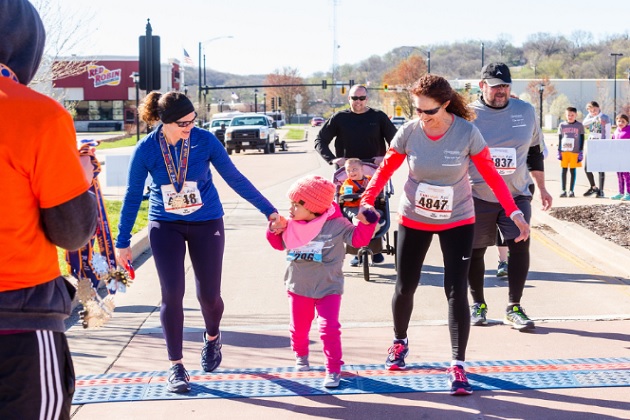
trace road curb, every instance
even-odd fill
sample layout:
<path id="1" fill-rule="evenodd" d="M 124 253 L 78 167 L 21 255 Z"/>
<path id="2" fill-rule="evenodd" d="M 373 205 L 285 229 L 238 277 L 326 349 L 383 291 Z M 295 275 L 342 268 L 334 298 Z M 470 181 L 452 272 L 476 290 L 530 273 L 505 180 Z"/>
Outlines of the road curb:
<path id="1" fill-rule="evenodd" d="M 594 259 L 600 266 L 615 269 L 627 277 L 630 276 L 630 251 L 621 246 L 616 244 L 573 222 L 560 220 L 543 211 L 538 211 L 532 213 L 532 225 L 541 224 L 551 227 L 557 234 L 571 242 L 571 249 L 577 251 L 577 255 L 583 257 L 587 255 Z M 601 271 L 610 271 L 605 268 Z"/>

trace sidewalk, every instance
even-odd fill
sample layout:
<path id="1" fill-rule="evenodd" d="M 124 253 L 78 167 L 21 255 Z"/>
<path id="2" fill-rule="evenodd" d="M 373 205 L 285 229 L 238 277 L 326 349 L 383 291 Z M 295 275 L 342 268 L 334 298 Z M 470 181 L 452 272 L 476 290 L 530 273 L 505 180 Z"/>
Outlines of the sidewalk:
<path id="1" fill-rule="evenodd" d="M 442 284 L 443 272 L 438 240 L 434 241 L 425 262 L 410 327 L 410 372 L 384 373 L 381 367 L 392 339 L 391 298 L 395 276 L 392 256 L 386 256 L 386 263 L 370 268 L 372 282 L 364 282 L 360 268 L 343 267 L 347 277 L 341 313 L 345 368 L 341 389 L 327 394 L 320 387 L 323 359 L 317 331 L 311 333 L 311 364 L 315 371 L 295 376 L 287 331 L 288 309 L 282 280 L 285 266 L 284 255 L 269 248 L 264 238 L 264 224 L 259 213 L 219 184 L 225 209 L 226 241 L 222 294 L 226 307 L 222 323 L 223 362 L 219 370 L 209 375 L 197 372 L 203 324 L 194 293 L 194 277 L 188 261 L 185 302 L 184 357 L 195 387 L 189 396 L 163 396 L 163 376 L 167 365 L 159 318 L 160 293 L 153 262 L 147 252 L 136 258 L 136 280 L 127 294 L 117 296 L 116 315 L 104 329 L 84 330 L 75 325 L 67 331 L 81 391 L 90 391 L 96 400 L 104 394 L 113 401 L 73 406 L 74 419 L 203 419 L 211 417 L 242 419 L 305 419 L 310 418 L 365 419 L 397 418 L 454 419 L 630 419 L 629 389 L 630 355 L 628 348 L 630 327 L 630 281 L 624 266 L 609 266 L 609 260 L 630 261 L 627 251 L 581 228 L 564 223 L 539 210 L 540 202 L 535 198 L 531 248 L 532 264 L 524 304 L 537 325 L 533 333 L 520 333 L 500 323 L 508 286 L 505 281 L 494 277 L 495 255 L 488 250 L 486 284 L 490 326 L 472 327 L 467 354 L 471 379 L 477 388 L 472 396 L 457 399 L 444 392 L 443 364 L 450 359 L 446 306 Z M 286 207 L 286 190 L 295 178 L 309 172 L 329 177 L 332 169 L 313 153 L 310 140 L 282 154 L 235 156 L 236 164 L 275 205 Z M 558 205 L 565 204 L 559 196 L 559 172 L 548 158 L 547 185 Z M 578 197 L 566 203 L 599 204 L 602 200 Z M 406 174 L 399 171 L 394 184 L 400 189 Z M 567 247 L 566 235 L 572 235 L 574 246 Z M 397 198 L 392 198 L 392 212 L 397 208 Z"/>

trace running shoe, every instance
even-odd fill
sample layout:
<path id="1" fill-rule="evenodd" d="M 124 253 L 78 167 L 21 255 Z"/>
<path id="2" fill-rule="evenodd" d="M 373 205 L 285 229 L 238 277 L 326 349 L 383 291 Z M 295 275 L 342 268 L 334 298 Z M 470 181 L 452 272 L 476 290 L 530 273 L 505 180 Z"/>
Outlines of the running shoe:
<path id="1" fill-rule="evenodd" d="M 385 262 L 384 261 L 384 257 L 382 253 L 376 253 L 378 254 L 374 254 L 372 258 L 373 263 L 377 264 Z"/>
<path id="2" fill-rule="evenodd" d="M 388 355 L 385 363 L 387 370 L 403 370 L 406 368 L 405 359 L 409 352 L 408 344 L 405 344 L 404 340 L 394 340 L 393 344 L 388 350 Z"/>
<path id="3" fill-rule="evenodd" d="M 222 360 L 222 355 L 221 350 L 222 346 L 220 333 L 215 339 L 211 341 L 207 340 L 205 331 L 203 337 L 204 345 L 201 354 L 201 365 L 202 369 L 206 372 L 211 372 L 218 368 Z"/>
<path id="4" fill-rule="evenodd" d="M 360 263 L 361 261 L 358 256 L 354 256 L 351 260 L 350 262 L 350 266 L 355 267 L 357 267 Z"/>
<path id="5" fill-rule="evenodd" d="M 178 363 L 171 366 L 169 370 L 169 376 L 167 380 L 167 391 L 175 393 L 185 393 L 189 392 L 191 388 L 189 382 L 190 378 L 188 373 L 182 364 Z"/>
<path id="6" fill-rule="evenodd" d="M 463 367 L 459 365 L 454 365 L 447 369 L 448 380 L 450 385 L 450 395 L 469 395 L 473 393 L 472 387 L 467 380 L 466 373 Z"/>
<path id="7" fill-rule="evenodd" d="M 597 193 L 596 197 L 599 198 L 605 198 L 605 195 L 603 190 L 599 189 L 597 192 Z"/>
<path id="8" fill-rule="evenodd" d="M 340 385 L 341 373 L 335 373 L 329 372 L 327 371 L 323 381 L 322 384 L 325 388 L 336 388 Z"/>
<path id="9" fill-rule="evenodd" d="M 570 191 L 568 196 L 571 198 L 574 198 L 575 197 L 575 193 L 572 191 Z"/>
<path id="10" fill-rule="evenodd" d="M 514 305 L 507 308 L 506 314 L 504 320 L 504 324 L 513 326 L 511 328 L 521 331 L 529 330 L 535 328 L 535 324 L 525 313 L 523 309 L 520 305 Z"/>
<path id="11" fill-rule="evenodd" d="M 508 276 L 508 265 L 507 261 L 499 261 L 496 277 L 504 277 Z"/>
<path id="12" fill-rule="evenodd" d="M 471 325 L 477 326 L 486 325 L 488 324 L 487 319 L 487 307 L 486 303 L 474 303 L 471 307 Z"/>
<path id="13" fill-rule="evenodd" d="M 599 192 L 599 189 L 596 187 L 591 187 L 582 195 L 586 197 L 587 197 Z"/>
<path id="14" fill-rule="evenodd" d="M 630 201 L 630 193 L 626 193 L 622 199 L 621 197 L 621 201 Z"/>
<path id="15" fill-rule="evenodd" d="M 563 191 L 560 195 L 561 198 L 563 198 L 567 197 L 567 192 L 565 191 Z"/>
<path id="16" fill-rule="evenodd" d="M 304 356 L 297 356 L 296 358 L 295 367 L 297 371 L 308 371 L 310 370 L 310 366 L 308 358 L 308 355 Z"/>
<path id="17" fill-rule="evenodd" d="M 618 195 L 611 196 L 610 199 L 613 200 L 621 200 L 626 195 L 622 194 L 616 194 Z"/>

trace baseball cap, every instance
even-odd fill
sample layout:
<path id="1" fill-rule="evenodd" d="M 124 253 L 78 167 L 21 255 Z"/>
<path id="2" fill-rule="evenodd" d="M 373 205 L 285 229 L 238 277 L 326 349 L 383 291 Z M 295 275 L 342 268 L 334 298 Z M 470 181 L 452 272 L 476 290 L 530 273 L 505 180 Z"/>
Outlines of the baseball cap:
<path id="1" fill-rule="evenodd" d="M 490 86 L 494 86 L 502 84 L 510 84 L 512 83 L 510 71 L 507 65 L 503 63 L 498 62 L 494 63 L 489 63 L 488 65 L 484 66 L 481 72 L 481 78 Z"/>

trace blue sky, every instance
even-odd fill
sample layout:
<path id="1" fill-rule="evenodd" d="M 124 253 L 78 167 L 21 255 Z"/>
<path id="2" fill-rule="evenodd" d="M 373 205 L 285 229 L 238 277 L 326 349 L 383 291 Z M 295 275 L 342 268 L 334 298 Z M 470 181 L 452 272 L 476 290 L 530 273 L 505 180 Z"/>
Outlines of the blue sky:
<path id="1" fill-rule="evenodd" d="M 144 35 L 147 17 L 151 19 L 153 34 L 160 36 L 162 61 L 171 56 L 183 60 L 183 47 L 187 50 L 193 61 L 197 64 L 199 42 L 213 40 L 204 44 L 207 68 L 238 74 L 265 74 L 284 67 L 298 68 L 302 76 L 309 76 L 316 72 L 327 72 L 332 68 L 334 44 L 338 46 L 336 64 L 355 63 L 372 55 L 381 55 L 396 47 L 407 45 L 427 45 L 467 40 L 494 41 L 501 34 L 508 34 L 514 45 L 521 45 L 529 35 L 538 32 L 568 35 L 576 29 L 589 30 L 597 41 L 611 34 L 627 32 L 630 7 L 626 1 L 597 2 L 584 0 L 562 1 L 524 0 L 520 1 L 452 0 L 399 0 L 386 2 L 373 0 L 177 0 L 110 0 L 99 2 L 80 0 L 59 0 L 62 11 L 93 13 L 89 30 L 82 44 L 68 52 L 80 55 L 138 55 L 138 36 Z M 336 44 L 333 40 L 333 8 L 336 12 Z"/>

